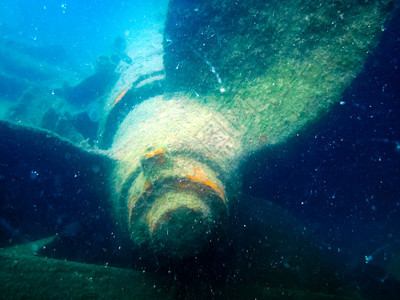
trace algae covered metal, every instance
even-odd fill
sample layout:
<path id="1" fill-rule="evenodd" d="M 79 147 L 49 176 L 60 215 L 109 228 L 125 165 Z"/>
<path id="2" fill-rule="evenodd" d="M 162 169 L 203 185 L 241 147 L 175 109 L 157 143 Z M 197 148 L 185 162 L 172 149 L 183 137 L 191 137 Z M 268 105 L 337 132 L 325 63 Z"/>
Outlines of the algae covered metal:
<path id="1" fill-rule="evenodd" d="M 171 1 L 166 22 L 163 59 L 165 68 L 164 94 L 149 99 L 135 106 L 126 116 L 115 134 L 110 153 L 118 162 L 113 176 L 119 203 L 116 215 L 125 219 L 132 239 L 139 244 L 148 243 L 158 252 L 179 257 L 196 254 L 206 245 L 217 242 L 223 235 L 229 208 L 239 197 L 241 181 L 238 166 L 252 153 L 274 144 L 282 143 L 305 126 L 319 118 L 335 103 L 339 102 L 342 93 L 360 71 L 367 56 L 376 44 L 393 3 L 376 1 L 354 2 L 320 1 L 302 2 L 219 1 L 191 2 Z"/>

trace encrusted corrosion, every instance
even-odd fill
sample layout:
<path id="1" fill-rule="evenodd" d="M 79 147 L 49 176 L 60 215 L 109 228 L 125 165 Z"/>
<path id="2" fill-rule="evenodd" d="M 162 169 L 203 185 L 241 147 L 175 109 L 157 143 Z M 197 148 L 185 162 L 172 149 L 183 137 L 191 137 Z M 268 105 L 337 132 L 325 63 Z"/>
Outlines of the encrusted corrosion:
<path id="1" fill-rule="evenodd" d="M 227 214 L 226 198 L 223 184 L 214 171 L 204 163 L 198 161 L 181 154 L 169 155 L 165 149 L 160 148 L 151 150 L 144 154 L 141 160 L 141 172 L 132 185 L 127 195 L 127 207 L 129 214 L 129 228 L 132 240 L 139 244 L 147 243 L 152 245 L 153 249 L 173 257 L 184 257 L 202 251 L 207 241 L 213 242 L 223 230 Z"/>

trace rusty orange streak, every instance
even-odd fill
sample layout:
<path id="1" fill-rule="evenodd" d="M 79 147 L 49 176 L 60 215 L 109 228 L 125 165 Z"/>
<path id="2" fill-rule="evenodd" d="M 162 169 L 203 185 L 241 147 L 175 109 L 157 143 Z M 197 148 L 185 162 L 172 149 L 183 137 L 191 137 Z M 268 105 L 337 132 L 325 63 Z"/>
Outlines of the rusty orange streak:
<path id="1" fill-rule="evenodd" d="M 217 185 L 217 184 L 211 181 L 204 178 L 196 177 L 191 175 L 187 175 L 188 178 L 194 181 L 201 182 L 212 188 L 223 201 L 224 203 L 226 202 L 225 197 L 223 192 Z"/>
<path id="2" fill-rule="evenodd" d="M 160 150 L 156 150 L 147 154 L 146 157 L 146 158 L 150 158 L 156 155 L 163 153 L 165 153 L 165 150 L 163 149 L 158 149 Z"/>
<path id="3" fill-rule="evenodd" d="M 112 106 L 114 107 L 124 96 L 128 90 L 123 90 L 116 98 Z"/>

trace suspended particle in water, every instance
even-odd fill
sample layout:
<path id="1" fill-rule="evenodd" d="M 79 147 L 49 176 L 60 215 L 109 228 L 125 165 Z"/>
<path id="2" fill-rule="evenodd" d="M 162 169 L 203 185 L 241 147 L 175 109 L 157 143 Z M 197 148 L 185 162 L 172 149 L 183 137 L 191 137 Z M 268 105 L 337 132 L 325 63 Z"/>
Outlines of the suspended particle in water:
<path id="1" fill-rule="evenodd" d="M 366 255 L 365 258 L 365 262 L 366 264 L 370 263 L 373 259 L 373 256 L 371 255 Z"/>
<path id="2" fill-rule="evenodd" d="M 31 180 L 35 180 L 39 175 L 39 173 L 35 170 L 31 170 L 30 174 L 30 178 Z"/>

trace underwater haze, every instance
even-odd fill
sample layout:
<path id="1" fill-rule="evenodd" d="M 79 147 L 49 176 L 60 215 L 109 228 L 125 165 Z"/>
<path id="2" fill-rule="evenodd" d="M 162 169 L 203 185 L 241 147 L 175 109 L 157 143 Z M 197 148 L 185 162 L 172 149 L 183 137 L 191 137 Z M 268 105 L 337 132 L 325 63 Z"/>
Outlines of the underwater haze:
<path id="1" fill-rule="evenodd" d="M 0 7 L 0 274 L 0 299 L 66 298 L 177 299 L 399 299 L 400 289 L 400 9 L 398 1 L 310 1 L 152 0 L 146 1 L 2 0 Z"/>
<path id="2" fill-rule="evenodd" d="M 148 1 L 144 2 L 136 1 L 47 1 L 26 1 L 22 0 L 14 1 L 6 0 L 2 2 L 0 30 L 2 39 L 22 43 L 35 54 L 42 55 L 42 59 L 48 60 L 57 59 L 60 64 L 74 62 L 74 67 L 86 70 L 88 66 L 92 65 L 98 55 L 109 50 L 117 36 L 135 35 L 135 31 L 140 31 L 143 27 L 150 26 L 155 23 L 162 22 L 165 14 L 166 1 Z M 45 54 L 45 48 L 50 50 Z"/>

